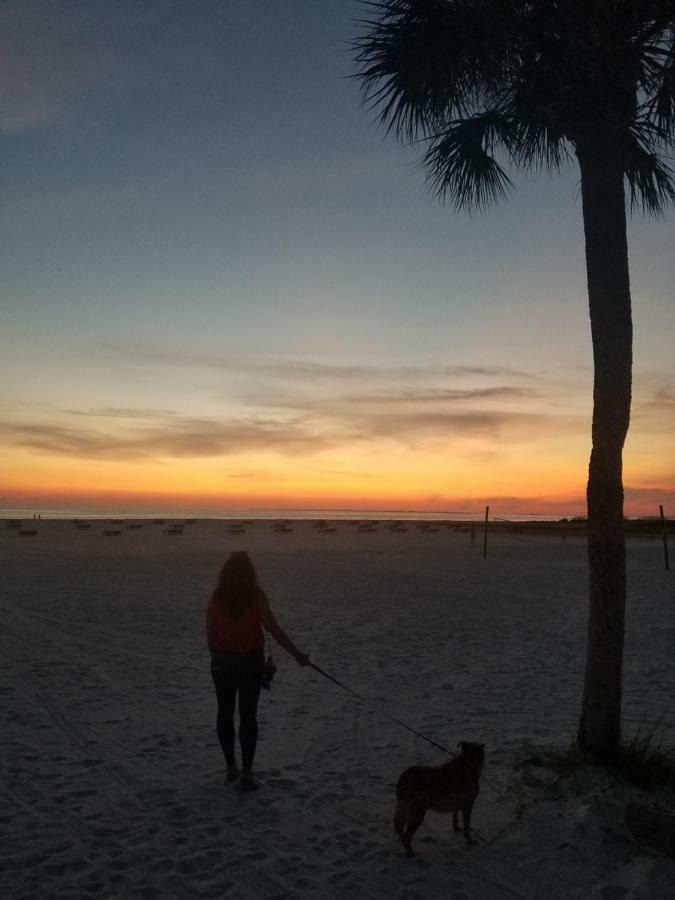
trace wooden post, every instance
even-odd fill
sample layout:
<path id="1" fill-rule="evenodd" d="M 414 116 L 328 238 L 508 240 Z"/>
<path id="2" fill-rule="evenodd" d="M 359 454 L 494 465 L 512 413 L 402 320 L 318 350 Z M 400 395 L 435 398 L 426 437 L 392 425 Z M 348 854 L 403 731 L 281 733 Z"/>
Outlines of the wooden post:
<path id="1" fill-rule="evenodd" d="M 488 527 L 489 506 L 486 506 L 485 511 L 484 533 L 483 550 L 483 558 L 486 558 L 487 554 Z"/>
<path id="2" fill-rule="evenodd" d="M 667 539 L 667 535 L 666 522 L 664 514 L 663 505 L 660 504 L 659 506 L 662 525 L 662 534 L 664 550 L 665 564 L 665 569 L 669 571 L 669 556 Z"/>

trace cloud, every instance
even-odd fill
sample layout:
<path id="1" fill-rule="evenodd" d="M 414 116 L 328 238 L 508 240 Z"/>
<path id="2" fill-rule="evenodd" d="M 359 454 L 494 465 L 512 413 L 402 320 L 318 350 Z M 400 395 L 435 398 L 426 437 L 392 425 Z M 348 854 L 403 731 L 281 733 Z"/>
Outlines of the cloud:
<path id="1" fill-rule="evenodd" d="M 245 368 L 276 379 L 282 379 L 304 383 L 320 381 L 336 382 L 389 381 L 394 380 L 445 379 L 453 377 L 498 377 L 509 376 L 530 379 L 534 376 L 530 373 L 506 367 L 470 366 L 463 365 L 387 366 L 352 366 L 288 360 L 271 363 L 238 360 L 227 363 L 231 367 Z"/>
<path id="2" fill-rule="evenodd" d="M 300 415 L 283 419 L 257 417 L 224 419 L 185 417 L 172 412 L 162 417 L 158 411 L 114 410 L 108 420 L 123 423 L 116 427 L 83 427 L 72 424 L 64 425 L 51 422 L 6 423 L 0 426 L 0 439 L 7 445 L 22 447 L 34 453 L 95 459 L 135 460 L 170 457 L 187 458 L 226 456 L 270 450 L 287 456 L 310 455 L 351 445 L 355 442 L 372 443 L 385 439 L 416 447 L 440 441 L 450 443 L 463 438 L 482 438 L 491 442 L 541 428 L 547 417 L 538 414 L 472 410 L 447 412 L 424 409 L 393 411 L 352 410 L 342 408 L 327 415 Z M 98 414 L 72 415 L 97 418 Z"/>
<path id="3" fill-rule="evenodd" d="M 138 364 L 216 370 L 228 378 L 222 394 L 229 399 L 233 396 L 245 406 L 348 419 L 367 407 L 375 414 L 389 407 L 432 405 L 440 407 L 452 403 L 508 403 L 541 397 L 541 375 L 512 367 L 465 365 L 431 365 L 403 366 L 335 364 L 293 359 L 265 360 L 224 355 L 218 356 L 164 351 L 143 345 L 106 343 L 101 346 L 110 354 Z M 448 383 L 499 379 L 501 383 L 466 387 Z M 503 384 L 507 378 L 521 384 Z M 534 379 L 538 379 L 536 388 L 531 384 Z M 362 385 L 368 385 L 368 390 L 361 390 Z"/>
<path id="4" fill-rule="evenodd" d="M 657 408 L 675 410 L 675 386 L 669 384 L 667 385 L 661 385 L 655 389 L 653 396 L 649 405 L 657 407 Z"/>
<path id="5" fill-rule="evenodd" d="M 373 414 L 371 411 L 360 416 L 355 414 L 348 419 L 353 427 L 360 427 L 363 434 L 371 439 L 382 438 L 397 440 L 411 446 L 420 446 L 434 442 L 445 441 L 449 443 L 455 439 L 482 438 L 492 442 L 498 439 L 508 440 L 523 434 L 531 434 L 551 419 L 544 414 L 470 410 L 463 412 L 422 411 L 416 411 Z M 567 417 L 568 424 L 572 424 L 572 417 Z"/>
<path id="6" fill-rule="evenodd" d="M 161 408 L 116 406 L 67 410 L 65 420 L 44 416 L 45 425 L 38 420 L 5 425 L 4 441 L 37 453 L 87 458 L 144 459 L 226 457 L 242 453 L 273 452 L 288 456 L 312 455 L 389 441 L 411 449 L 435 449 L 440 445 L 464 455 L 471 441 L 473 460 L 492 460 L 504 447 L 554 430 L 588 428 L 587 417 L 553 407 L 542 379 L 533 384 L 531 374 L 513 368 L 469 365 L 413 366 L 346 365 L 291 359 L 272 361 L 158 351 L 141 345 L 104 345 L 115 355 L 153 365 L 192 366 L 219 370 L 229 379 L 222 401 L 225 408 L 242 410 L 223 417 L 196 417 Z"/>
<path id="7" fill-rule="evenodd" d="M 345 365 L 293 359 L 261 360 L 225 355 L 213 356 L 162 351 L 142 344 L 105 344 L 109 353 L 140 364 L 216 369 L 228 378 L 222 393 L 224 401 L 255 413 L 246 419 L 251 430 L 262 435 L 257 444 L 287 453 L 302 445 L 307 452 L 338 448 L 354 441 L 369 443 L 384 440 L 397 441 L 407 447 L 420 447 L 444 441 L 455 443 L 462 438 L 481 439 L 491 445 L 499 438 L 512 438 L 528 434 L 555 420 L 561 427 L 587 425 L 586 418 L 560 413 L 554 417 L 551 410 L 513 407 L 521 402 L 536 401 L 541 408 L 542 384 L 532 385 L 532 373 L 508 367 L 459 365 L 386 366 L 382 365 Z M 262 423 L 268 419 L 277 423 L 273 433 Z M 190 433 L 190 446 L 199 446 Z M 494 452 L 494 447 L 484 446 L 484 452 Z M 183 427 L 176 422 L 174 426 L 179 433 Z M 245 448 L 257 442 L 251 437 Z M 170 445 L 175 448 L 178 438 L 173 438 Z M 499 378 L 498 384 L 484 383 Z M 505 383 L 507 376 L 516 383 Z"/>
<path id="8" fill-rule="evenodd" d="M 333 364 L 307 360 L 281 359 L 273 361 L 242 357 L 235 355 L 220 355 L 189 353 L 182 351 L 167 351 L 145 344 L 101 342 L 97 348 L 110 356 L 144 365 L 157 365 L 181 368 L 214 369 L 233 375 L 266 377 L 276 381 L 299 382 L 304 385 L 361 383 L 367 380 L 368 384 L 396 381 L 412 381 L 457 378 L 514 378 L 529 381 L 541 377 L 541 373 L 511 367 L 470 365 L 415 365 L 402 366 Z"/>
<path id="9" fill-rule="evenodd" d="M 175 417 L 165 422 L 157 422 L 129 428 L 118 433 L 48 424 L 6 424 L 0 427 L 0 437 L 8 444 L 25 448 L 34 453 L 95 459 L 138 460 L 163 457 L 186 458 L 224 456 L 245 452 L 273 449 L 289 456 L 321 451 L 345 439 L 343 434 L 335 435 L 311 428 L 301 422 L 280 422 L 268 420 L 231 420 L 223 422 L 212 420 Z"/>
<path id="10" fill-rule="evenodd" d="M 535 399 L 540 395 L 534 389 L 515 386 L 500 386 L 462 389 L 456 388 L 424 387 L 415 388 L 407 387 L 383 389 L 379 391 L 342 393 L 338 390 L 326 391 L 316 387 L 291 387 L 262 382 L 252 384 L 248 382 L 240 387 L 239 398 L 246 406 L 344 418 L 363 415 L 367 412 L 376 415 L 385 413 L 395 415 L 397 409 L 417 410 L 419 414 L 428 415 L 428 409 L 434 406 L 438 411 L 447 410 L 449 405 L 469 406 L 476 404 L 482 407 L 486 401 L 495 402 L 501 407 L 502 401 L 509 404 L 508 410 L 514 401 Z M 419 407 L 425 407 L 427 412 L 423 413 Z"/>
<path id="11" fill-rule="evenodd" d="M 328 476 L 355 477 L 362 479 L 369 479 L 377 477 L 374 473 L 361 470 L 339 469 L 330 469 L 320 468 L 313 471 L 324 476 Z"/>
<path id="12" fill-rule="evenodd" d="M 54 413 L 34 421 L 22 421 L 4 426 L 4 441 L 36 453 L 87 458 L 144 459 L 216 457 L 270 450 L 287 456 L 310 455 L 355 445 L 391 441 L 409 448 L 431 448 L 442 443 L 460 453 L 467 451 L 461 441 L 472 440 L 475 459 L 496 452 L 498 442 L 516 442 L 552 428 L 587 427 L 586 418 L 542 406 L 542 382 L 532 385 L 530 374 L 507 368 L 457 365 L 443 366 L 412 366 L 340 365 L 294 360 L 265 361 L 152 352 L 141 346 L 122 345 L 124 357 L 161 364 L 215 367 L 231 377 L 226 404 L 246 411 L 219 417 L 194 417 L 163 408 L 115 406 L 65 410 L 66 419 L 56 420 Z M 478 376 L 486 381 L 508 376 L 523 383 L 474 384 Z"/>
<path id="13" fill-rule="evenodd" d="M 392 387 L 366 392 L 340 393 L 341 384 L 333 391 L 320 390 L 311 379 L 308 387 L 296 387 L 246 383 L 241 399 L 250 407 L 281 411 L 311 420 L 321 419 L 368 442 L 385 438 L 399 441 L 408 446 L 458 438 L 483 438 L 493 441 L 502 435 L 529 434 L 554 420 L 562 428 L 587 428 L 587 417 L 562 413 L 554 414 L 540 406 L 535 410 L 514 408 L 515 402 L 535 400 L 540 396 L 538 391 L 529 386 L 499 385 L 481 388 L 454 388 L 427 386 L 413 387 Z"/>
<path id="14" fill-rule="evenodd" d="M 669 367 L 664 370 L 644 369 L 635 372 L 634 381 L 634 405 L 642 408 L 655 407 L 675 407 L 675 368 Z"/>
<path id="15" fill-rule="evenodd" d="M 88 92 L 116 75 L 118 66 L 109 51 L 104 51 L 94 38 L 92 19 L 69 6 L 37 0 L 27 3 L 16 0 L 0 6 L 0 131 L 17 132 L 45 125 L 61 117 L 82 99 Z"/>
<path id="16" fill-rule="evenodd" d="M 468 401 L 502 399 L 508 400 L 530 398 L 536 396 L 536 392 L 528 388 L 509 386 L 493 386 L 495 387 L 468 389 L 432 388 L 426 390 L 404 389 L 386 392 L 357 394 L 346 397 L 345 401 L 352 404 L 375 406 L 390 406 L 414 404 L 453 403 L 463 401 Z"/>
<path id="17" fill-rule="evenodd" d="M 107 407 L 98 409 L 84 410 L 63 410 L 70 415 L 95 418 L 132 419 L 166 418 L 179 415 L 175 411 L 163 409 L 145 408 L 123 408 Z"/>
<path id="18" fill-rule="evenodd" d="M 634 431 L 636 424 L 643 431 L 648 430 L 651 435 L 671 435 L 675 426 L 675 384 L 672 380 L 655 377 L 647 377 L 642 383 L 638 382 L 634 395 L 631 417 Z"/>
<path id="19" fill-rule="evenodd" d="M 624 496 L 626 501 L 632 503 L 638 501 L 643 504 L 649 503 L 653 504 L 653 514 L 658 515 L 658 504 L 667 504 L 671 509 L 675 508 L 675 487 L 670 486 L 636 487 L 625 486 L 624 491 Z M 668 509 L 666 509 L 666 516 L 668 513 Z"/>
<path id="20" fill-rule="evenodd" d="M 222 48 L 215 46 L 215 38 L 209 43 L 198 10 L 194 10 L 185 25 L 178 10 L 170 11 L 162 0 L 118 0 L 106 4 L 83 2 L 56 2 L 52 0 L 4 0 L 0 6 L 0 132 L 18 133 L 53 125 L 78 110 L 87 99 L 94 98 L 97 112 L 111 106 L 128 105 L 128 95 L 147 91 L 162 102 L 170 101 L 181 90 L 190 90 L 191 76 L 199 83 L 223 81 L 225 68 Z"/>

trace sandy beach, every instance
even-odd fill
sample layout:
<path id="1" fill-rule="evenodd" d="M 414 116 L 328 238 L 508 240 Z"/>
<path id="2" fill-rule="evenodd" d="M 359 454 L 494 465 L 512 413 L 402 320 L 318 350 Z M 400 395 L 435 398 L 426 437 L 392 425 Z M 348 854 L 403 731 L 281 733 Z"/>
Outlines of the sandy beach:
<path id="1" fill-rule="evenodd" d="M 583 675 L 587 598 L 586 548 L 583 535 L 501 531 L 491 535 L 487 560 L 465 531 L 443 525 L 433 532 L 408 523 L 400 534 L 378 525 L 368 533 L 344 521 L 323 533 L 310 521 L 291 522 L 281 534 L 261 519 L 232 534 L 232 522 L 201 520 L 170 536 L 168 524 L 99 522 L 80 530 L 71 522 L 41 520 L 35 536 L 0 529 L 0 704 L 3 724 L 0 895 L 8 898 L 153 897 L 302 898 L 612 898 L 673 898 L 675 861 L 635 845 L 624 823 L 624 803 L 640 792 L 589 769 L 550 790 L 547 772 L 522 764 L 542 748 L 566 745 L 575 734 Z M 441 763 L 442 753 L 274 648 L 279 670 L 271 692 L 262 694 L 256 768 L 263 788 L 248 796 L 225 784 L 224 767 L 214 728 L 216 708 L 204 635 L 204 607 L 226 553 L 248 549 L 281 624 L 315 663 L 390 713 L 451 750 L 463 738 L 487 743 L 486 775 L 506 800 L 484 783 L 473 814 L 478 846 L 469 847 L 451 830 L 451 817 L 429 813 L 416 839 L 417 860 L 406 860 L 392 828 L 395 783 L 402 769 L 414 763 Z M 675 588 L 658 537 L 630 537 L 623 729 L 629 734 L 662 716 L 673 722 L 675 621 Z M 514 773 L 525 782 L 525 812 L 515 816 Z"/>

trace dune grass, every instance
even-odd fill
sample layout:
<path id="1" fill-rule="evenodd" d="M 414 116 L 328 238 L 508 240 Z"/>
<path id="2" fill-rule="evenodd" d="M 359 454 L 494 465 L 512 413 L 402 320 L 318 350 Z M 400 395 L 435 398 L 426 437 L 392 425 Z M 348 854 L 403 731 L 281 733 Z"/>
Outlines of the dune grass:
<path id="1" fill-rule="evenodd" d="M 653 726 L 641 729 L 634 735 L 623 740 L 621 744 L 618 768 L 622 775 L 639 787 L 646 789 L 661 787 L 675 787 L 675 748 L 665 741 L 669 728 L 665 726 L 661 717 Z"/>
<path id="2" fill-rule="evenodd" d="M 620 776 L 641 789 L 648 790 L 663 787 L 675 787 L 675 748 L 666 741 L 670 728 L 661 717 L 650 725 L 644 721 L 632 736 L 625 737 L 621 742 L 618 760 L 611 768 Z M 569 777 L 583 767 L 594 765 L 594 761 L 577 746 L 576 742 L 572 742 L 565 748 L 549 751 L 543 756 L 545 765 L 552 769 L 562 778 Z"/>

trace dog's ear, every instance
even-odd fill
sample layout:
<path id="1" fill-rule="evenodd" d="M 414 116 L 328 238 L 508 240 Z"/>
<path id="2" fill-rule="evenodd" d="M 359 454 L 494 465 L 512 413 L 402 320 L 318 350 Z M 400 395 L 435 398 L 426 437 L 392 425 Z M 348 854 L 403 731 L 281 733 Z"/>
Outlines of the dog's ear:
<path id="1" fill-rule="evenodd" d="M 465 749 L 466 741 L 459 741 L 457 747 L 463 750 Z"/>

